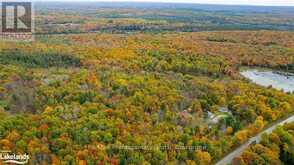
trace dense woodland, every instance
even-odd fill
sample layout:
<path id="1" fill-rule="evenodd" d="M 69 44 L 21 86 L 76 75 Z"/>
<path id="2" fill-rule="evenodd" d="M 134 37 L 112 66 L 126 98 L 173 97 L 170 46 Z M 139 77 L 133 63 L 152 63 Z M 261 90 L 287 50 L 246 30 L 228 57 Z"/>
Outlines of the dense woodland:
<path id="1" fill-rule="evenodd" d="M 115 33 L 107 31 L 73 34 L 36 35 L 36 42 L 18 42 L 0 41 L 0 149 L 31 155 L 30 164 L 111 164 L 115 165 L 144 164 L 168 164 L 207 165 L 212 164 L 270 124 L 293 113 L 294 109 L 294 95 L 268 87 L 262 87 L 252 83 L 241 76 L 238 72 L 244 67 L 264 67 L 289 71 L 294 73 L 294 33 L 283 31 L 234 31 L 190 32 L 168 31 L 155 33 L 142 31 L 130 33 L 125 32 Z M 279 128 L 273 134 L 265 136 L 261 144 L 252 145 L 237 161 L 245 164 L 264 163 L 279 164 L 293 161 L 293 152 L 289 153 L 287 147 L 293 145 L 293 123 Z M 55 18 L 44 9 L 42 14 L 37 15 L 37 19 L 45 18 L 49 20 Z M 36 25 L 37 29 L 46 33 L 54 28 L 46 28 Z M 65 10 L 63 14 L 73 15 L 71 10 Z M 62 17 L 62 21 L 74 19 L 70 17 Z M 124 22 L 125 18 L 118 18 L 115 22 Z M 105 19 L 105 24 L 110 25 L 114 23 Z M 265 158 L 274 155 L 271 160 Z M 260 156 L 259 152 L 266 153 Z M 37 22 L 45 26 L 45 23 Z"/>
<path id="2" fill-rule="evenodd" d="M 294 123 L 289 123 L 276 129 L 273 133 L 269 134 L 264 134 L 262 138 L 262 140 L 260 144 L 254 144 L 249 147 L 246 151 L 245 150 L 241 156 L 241 157 L 236 158 L 234 163 L 242 165 L 249 164 L 261 164 L 259 165 L 266 164 L 292 164 L 294 161 L 293 141 L 294 131 Z"/>

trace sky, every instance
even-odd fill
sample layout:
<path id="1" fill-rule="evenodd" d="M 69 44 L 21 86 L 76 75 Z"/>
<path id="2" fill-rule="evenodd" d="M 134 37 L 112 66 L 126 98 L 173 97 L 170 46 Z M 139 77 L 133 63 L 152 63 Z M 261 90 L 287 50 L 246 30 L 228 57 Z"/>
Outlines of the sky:
<path id="1" fill-rule="evenodd" d="M 178 2 L 187 3 L 191 3 L 210 4 L 221 4 L 240 5 L 253 5 L 272 6 L 294 6 L 294 0 L 84 0 L 87 1 L 95 1 L 114 2 L 120 2 L 124 1 L 133 2 L 175 2 L 180 3 Z M 84 1 L 82 0 L 34 0 L 37 1 L 70 1 L 68 2 L 77 1 Z"/>

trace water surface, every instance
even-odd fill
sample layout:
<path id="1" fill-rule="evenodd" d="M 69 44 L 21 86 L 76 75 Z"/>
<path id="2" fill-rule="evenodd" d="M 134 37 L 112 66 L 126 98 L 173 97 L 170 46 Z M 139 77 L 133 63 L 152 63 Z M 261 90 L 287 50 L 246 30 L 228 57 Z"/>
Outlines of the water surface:
<path id="1" fill-rule="evenodd" d="M 253 82 L 259 85 L 267 87 L 270 86 L 277 89 L 282 90 L 285 92 L 294 92 L 294 75 L 292 74 L 279 72 L 269 71 L 271 70 L 263 71 L 255 69 L 253 69 L 251 70 L 242 71 L 241 74 L 242 75 L 247 78 L 251 80 Z"/>

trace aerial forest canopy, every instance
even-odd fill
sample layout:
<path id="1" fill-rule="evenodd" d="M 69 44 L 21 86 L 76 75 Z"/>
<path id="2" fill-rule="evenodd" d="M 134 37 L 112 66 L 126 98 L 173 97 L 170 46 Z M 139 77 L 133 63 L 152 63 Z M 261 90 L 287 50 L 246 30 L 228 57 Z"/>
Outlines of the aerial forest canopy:
<path id="1" fill-rule="evenodd" d="M 32 42 L 12 42 L 0 40 L 0 149 L 30 154 L 30 164 L 120 164 L 124 165 L 131 164 L 168 164 L 207 165 L 212 164 L 271 124 L 289 116 L 294 113 L 294 94 L 270 87 L 263 87 L 250 82 L 239 74 L 243 67 L 259 67 L 294 73 L 294 16 L 290 9 L 275 9 L 272 15 L 264 15 L 266 9 L 256 8 L 257 20 L 251 18 L 254 13 L 237 8 L 222 11 L 205 7 L 202 11 L 195 8 L 181 7 L 177 9 L 161 10 L 155 7 L 147 11 L 140 7 L 115 6 L 108 8 L 93 6 L 87 10 L 81 6 L 79 12 L 74 13 L 80 6 L 67 6 L 65 11 L 61 5 L 52 4 L 50 5 L 40 4 L 36 6 L 36 40 Z M 272 134 L 264 137 L 262 143 L 250 147 L 239 158 L 244 164 L 256 158 L 260 148 L 269 156 L 275 155 L 270 161 L 279 163 L 293 161 L 287 149 L 279 150 L 282 144 L 293 145 L 293 123 L 279 128 Z M 268 161 L 258 157 L 258 161 L 263 163 Z M 227 20 L 222 27 L 220 20 Z M 193 147 L 189 149 L 178 149 L 187 146 Z M 214 12 L 222 14 L 216 18 Z M 255 24 L 263 19 L 263 23 Z M 159 11 L 156 16 L 153 11 Z M 281 19 L 276 19 L 281 16 L 286 16 Z M 208 29 L 213 31 L 202 31 Z"/>

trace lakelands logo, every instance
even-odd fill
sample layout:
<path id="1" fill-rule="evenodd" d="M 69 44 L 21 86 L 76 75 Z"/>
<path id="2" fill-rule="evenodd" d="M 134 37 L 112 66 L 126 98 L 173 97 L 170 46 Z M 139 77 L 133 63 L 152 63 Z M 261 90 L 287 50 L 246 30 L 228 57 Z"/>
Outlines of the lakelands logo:
<path id="1" fill-rule="evenodd" d="M 29 159 L 30 159 L 29 155 L 27 154 L 17 154 L 11 153 L 8 151 L 1 151 L 0 154 L 0 162 L 2 161 L 3 163 L 7 163 L 22 164 L 27 164 Z"/>
<path id="2" fill-rule="evenodd" d="M 32 3 L 30 2 L 24 2 L 22 1 L 18 2 L 14 2 L 8 1 L 10 2 L 2 2 L 1 4 L 2 8 L 1 9 L 2 21 L 1 35 L 2 39 L 25 40 L 32 40 L 33 26 L 33 20 Z"/>

